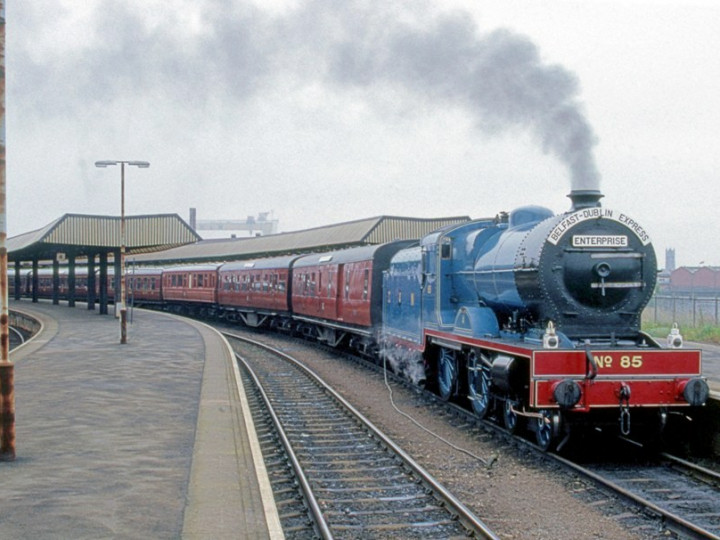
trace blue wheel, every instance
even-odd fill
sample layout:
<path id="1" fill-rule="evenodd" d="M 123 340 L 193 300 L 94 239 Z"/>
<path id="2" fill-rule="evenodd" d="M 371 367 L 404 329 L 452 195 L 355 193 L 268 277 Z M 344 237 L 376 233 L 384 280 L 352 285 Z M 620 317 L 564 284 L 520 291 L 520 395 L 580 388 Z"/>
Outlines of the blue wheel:
<path id="1" fill-rule="evenodd" d="M 454 390 L 457 377 L 457 361 L 455 351 L 444 348 L 440 348 L 438 358 L 438 371 L 437 375 L 438 381 L 438 391 L 441 398 L 446 401 L 452 397 Z"/>
<path id="2" fill-rule="evenodd" d="M 468 396 L 474 413 L 481 419 L 486 416 L 490 408 L 491 399 L 490 394 L 490 369 L 478 357 L 476 351 L 471 351 L 468 355 L 468 360 L 467 365 L 468 371 L 467 375 L 468 385 Z"/>
<path id="3" fill-rule="evenodd" d="M 535 431 L 536 433 L 536 441 L 539 447 L 544 451 L 551 449 L 556 438 L 559 428 L 559 414 L 546 409 L 539 411 L 540 416 L 536 421 Z"/>
<path id="4" fill-rule="evenodd" d="M 516 433 L 519 423 L 518 416 L 513 409 L 513 405 L 515 405 L 510 399 L 506 399 L 503 404 L 503 422 L 506 429 L 511 433 Z"/>

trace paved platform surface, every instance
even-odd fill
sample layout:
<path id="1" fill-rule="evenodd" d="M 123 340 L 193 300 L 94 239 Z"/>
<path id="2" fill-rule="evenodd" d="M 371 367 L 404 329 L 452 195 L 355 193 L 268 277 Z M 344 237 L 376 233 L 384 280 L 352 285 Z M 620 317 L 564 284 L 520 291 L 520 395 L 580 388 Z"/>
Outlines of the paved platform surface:
<path id="1" fill-rule="evenodd" d="M 685 342 L 685 348 L 701 349 L 703 356 L 703 374 L 708 380 L 709 385 L 712 391 L 720 396 L 720 345 L 705 343 L 701 343 Z"/>
<path id="2" fill-rule="evenodd" d="M 87 310 L 82 303 L 74 308 L 42 302 L 12 301 L 9 307 L 37 315 L 46 326 L 40 336 L 10 355 L 15 365 L 16 461 L 0 464 L 0 538 L 259 538 L 282 537 L 261 459 L 252 456 L 257 447 L 254 429 L 242 407 L 243 393 L 238 391 L 235 366 L 225 342 L 215 332 L 201 324 L 158 313 L 134 310 L 126 346 L 119 343 L 119 322 L 114 317 Z"/>

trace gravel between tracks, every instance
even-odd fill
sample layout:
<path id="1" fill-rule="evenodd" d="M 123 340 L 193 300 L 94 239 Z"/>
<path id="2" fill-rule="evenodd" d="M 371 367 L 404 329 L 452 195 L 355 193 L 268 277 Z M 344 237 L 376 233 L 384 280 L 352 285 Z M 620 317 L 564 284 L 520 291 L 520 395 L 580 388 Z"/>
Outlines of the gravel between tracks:
<path id="1" fill-rule="evenodd" d="M 464 429 L 452 426 L 446 417 L 439 417 L 428 410 L 416 393 L 392 383 L 393 399 L 398 407 L 428 429 L 456 445 L 486 459 L 496 454 L 499 458 L 489 469 L 478 460 L 452 448 L 428 434 L 392 408 L 388 391 L 382 377 L 350 362 L 337 359 L 324 352 L 309 352 L 308 346 L 281 339 L 273 339 L 274 344 L 290 354 L 296 354 L 361 412 L 405 449 L 416 460 L 466 504 L 503 539 L 641 539 L 674 537 L 667 531 L 662 530 L 657 522 L 648 520 L 574 475 L 548 464 L 528 450 L 502 441 L 490 434 L 484 434 L 474 427 Z"/>

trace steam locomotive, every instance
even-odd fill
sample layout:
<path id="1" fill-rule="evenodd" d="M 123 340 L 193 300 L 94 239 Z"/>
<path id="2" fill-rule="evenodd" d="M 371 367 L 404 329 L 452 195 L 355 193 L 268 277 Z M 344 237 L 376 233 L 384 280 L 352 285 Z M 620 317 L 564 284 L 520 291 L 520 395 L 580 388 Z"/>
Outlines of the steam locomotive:
<path id="1" fill-rule="evenodd" d="M 635 416 L 640 424 L 661 432 L 673 407 L 701 407 L 709 397 L 708 385 L 701 375 L 701 352 L 682 349 L 682 338 L 676 332 L 667 349 L 641 330 L 641 315 L 656 285 L 657 263 L 650 239 L 643 227 L 626 214 L 600 207 L 598 191 L 573 191 L 571 211 L 558 216 L 541 207 L 524 207 L 491 220 L 479 220 L 438 231 L 422 239 L 420 245 L 397 252 L 383 281 L 386 298 L 382 336 L 383 354 L 399 371 L 407 371 L 410 376 L 435 386 L 441 398 L 466 397 L 477 416 L 484 417 L 496 410 L 507 428 L 513 432 L 524 419 L 542 448 L 566 443 L 573 424 L 616 426 L 620 433 L 630 434 Z"/>
<path id="2" fill-rule="evenodd" d="M 681 336 L 675 332 L 666 348 L 641 330 L 641 314 L 656 285 L 657 262 L 649 236 L 642 226 L 626 214 L 602 207 L 598 190 L 572 191 L 570 211 L 559 215 L 538 206 L 521 207 L 510 213 L 450 226 L 425 236 L 418 242 L 398 241 L 373 246 L 209 265 L 188 265 L 164 269 L 135 267 L 128 275 L 128 292 L 135 305 L 154 305 L 167 310 L 301 334 L 334 347 L 350 348 L 379 360 L 417 384 L 434 389 L 443 399 L 466 401 L 478 417 L 495 416 L 512 432 L 525 423 L 542 448 L 562 447 L 577 424 L 608 428 L 628 434 L 639 426 L 661 431 L 670 413 L 704 405 L 710 392 L 702 376 L 700 351 L 683 349 Z"/>

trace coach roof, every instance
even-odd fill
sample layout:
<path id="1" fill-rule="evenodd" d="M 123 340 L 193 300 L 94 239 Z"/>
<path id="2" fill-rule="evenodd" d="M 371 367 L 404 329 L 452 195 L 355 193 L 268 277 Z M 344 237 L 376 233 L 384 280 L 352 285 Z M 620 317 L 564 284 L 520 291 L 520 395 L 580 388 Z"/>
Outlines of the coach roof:
<path id="1" fill-rule="evenodd" d="M 221 272 L 228 271 L 256 270 L 267 269 L 274 269 L 289 268 L 294 260 L 298 259 L 298 255 L 292 256 L 276 257 L 270 258 L 248 259 L 241 261 L 237 261 L 223 264 L 220 270 Z"/>

